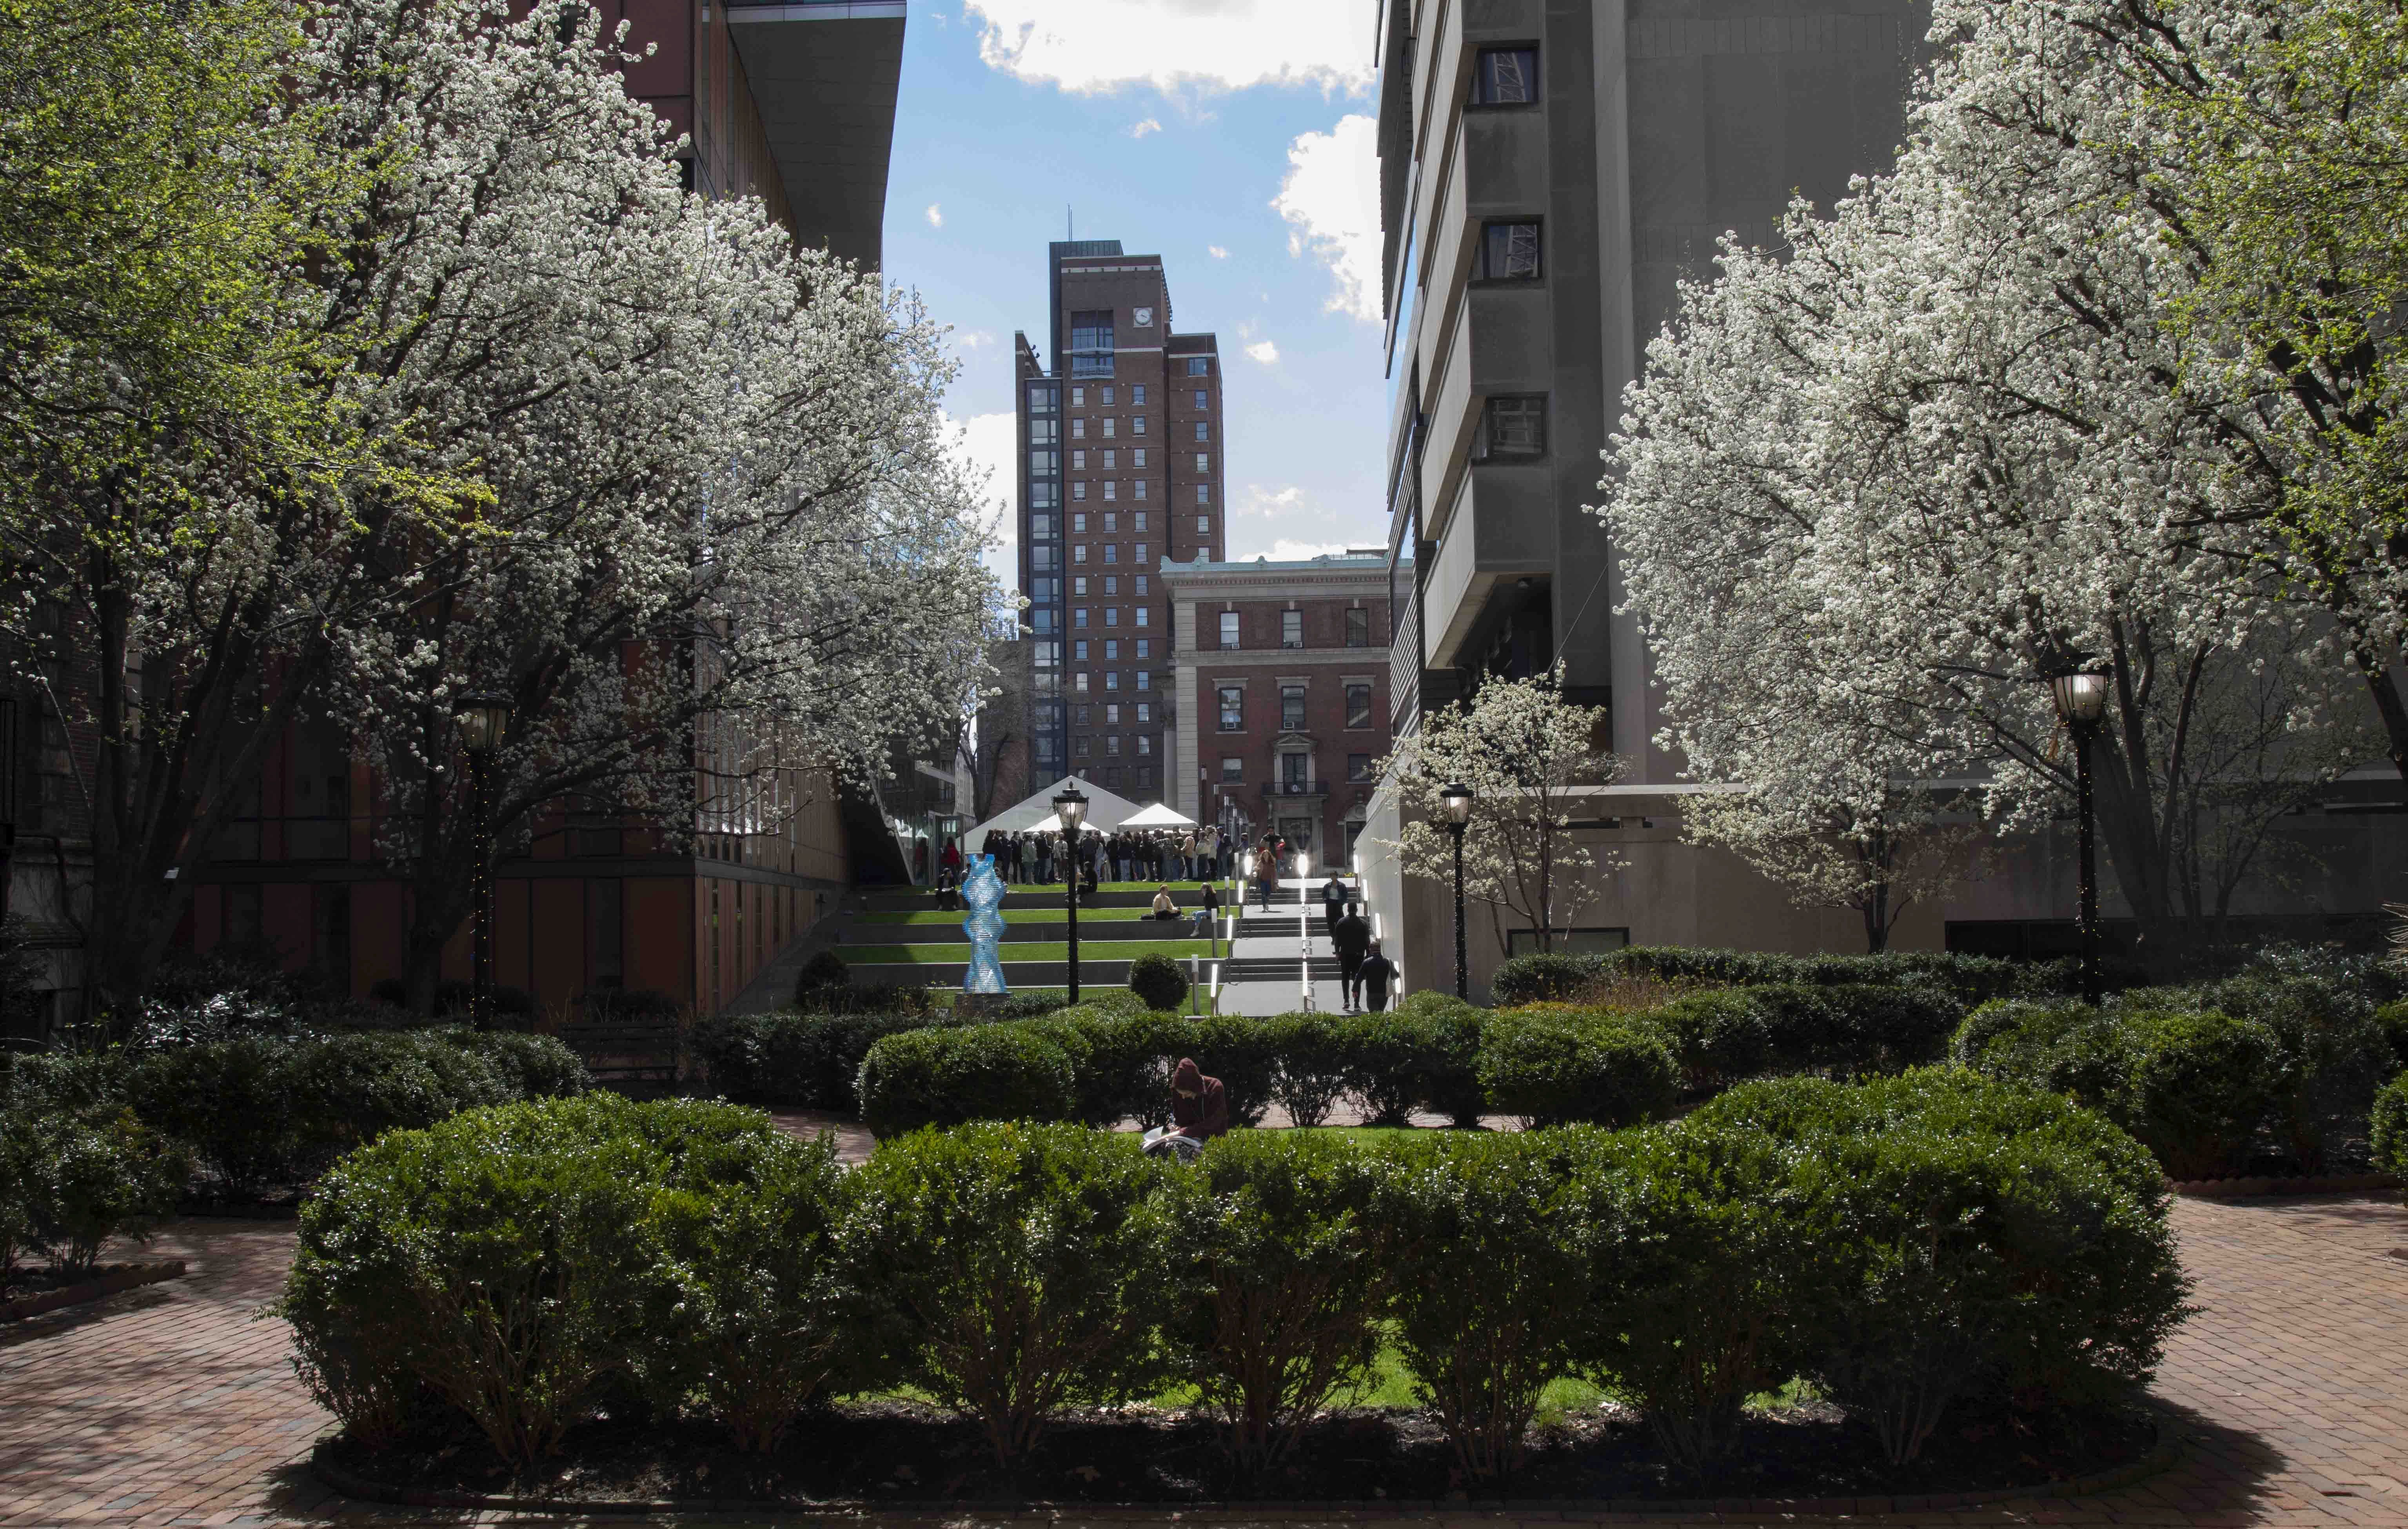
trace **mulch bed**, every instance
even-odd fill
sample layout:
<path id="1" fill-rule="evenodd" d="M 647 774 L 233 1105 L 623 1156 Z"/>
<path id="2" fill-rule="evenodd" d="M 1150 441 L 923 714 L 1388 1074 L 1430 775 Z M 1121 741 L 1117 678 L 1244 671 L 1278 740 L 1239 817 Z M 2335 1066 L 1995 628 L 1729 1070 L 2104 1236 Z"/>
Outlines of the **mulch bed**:
<path id="1" fill-rule="evenodd" d="M 1892 1468 L 1871 1438 L 1820 1405 L 1749 1414 L 1728 1456 L 1700 1478 L 1668 1466 L 1643 1424 L 1618 1409 L 1587 1410 L 1535 1431 L 1527 1463 L 1508 1485 L 1469 1492 L 1437 1425 L 1421 1413 L 1378 1410 L 1335 1411 L 1311 1426 L 1291 1465 L 1262 1481 L 1233 1481 L 1208 1418 L 1147 1408 L 1078 1413 L 1057 1424 L 1019 1469 L 998 1470 L 976 1427 L 916 1403 L 881 1400 L 817 1410 L 798 1421 L 773 1455 L 738 1453 L 721 1429 L 701 1423 L 601 1418 L 571 1430 L 558 1453 L 517 1479 L 471 1430 L 371 1452 L 341 1438 L 320 1446 L 329 1479 L 353 1492 L 365 1483 L 425 1503 L 493 1496 L 581 1504 L 987 1505 L 1036 1502 L 1200 1504 L 1228 1501 L 1668 1500 L 1925 1496 L 2042 1489 L 2143 1464 L 2158 1443 L 2155 1420 L 2138 1409 L 2028 1418 L 2005 1408 L 1957 1407 L 1914 1463 Z"/>
<path id="2" fill-rule="evenodd" d="M 51 1311 L 93 1301 L 137 1287 L 182 1277 L 187 1267 L 181 1259 L 157 1262 L 104 1265 L 73 1279 L 64 1279 L 47 1271 L 17 1271 L 10 1276 L 0 1308 L 0 1321 L 17 1322 Z"/>

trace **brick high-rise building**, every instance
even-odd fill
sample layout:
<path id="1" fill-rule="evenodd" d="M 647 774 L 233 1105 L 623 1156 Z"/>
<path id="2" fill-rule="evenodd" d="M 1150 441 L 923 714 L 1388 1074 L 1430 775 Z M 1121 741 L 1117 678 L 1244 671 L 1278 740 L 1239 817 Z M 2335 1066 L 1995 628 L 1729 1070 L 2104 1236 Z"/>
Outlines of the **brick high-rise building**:
<path id="1" fill-rule="evenodd" d="M 1125 254 L 1117 239 L 1050 244 L 1048 250 L 1053 368 L 1024 333 L 1015 336 L 1020 459 L 1020 589 L 1030 599 L 1031 777 L 1039 786 L 1073 772 L 1140 802 L 1166 801 L 1174 721 L 1169 683 L 1175 640 L 1158 563 L 1226 555 L 1222 379 L 1214 334 L 1175 334 L 1162 258 Z"/>

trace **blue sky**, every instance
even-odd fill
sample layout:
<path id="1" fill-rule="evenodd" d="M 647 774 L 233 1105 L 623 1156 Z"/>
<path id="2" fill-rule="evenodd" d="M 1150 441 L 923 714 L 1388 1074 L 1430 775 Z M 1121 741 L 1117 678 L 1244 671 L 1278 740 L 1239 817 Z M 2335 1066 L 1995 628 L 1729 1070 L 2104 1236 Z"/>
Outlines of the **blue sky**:
<path id="1" fill-rule="evenodd" d="M 1295 555 L 1385 541 L 1380 483 L 1386 394 L 1379 342 L 1376 171 L 1371 151 L 1373 0 L 913 0 L 910 14 L 883 243 L 888 281 L 918 290 L 936 320 L 952 325 L 963 372 L 947 403 L 973 460 L 994 469 L 996 501 L 1009 499 L 1012 331 L 1041 335 L 1046 322 L 1045 243 L 1064 237 L 1067 205 L 1082 238 L 1118 238 L 1128 251 L 1164 255 L 1177 328 L 1217 331 L 1226 366 L 1227 483 L 1232 555 Z M 1000 571 L 1010 568 L 1008 545 L 993 560 Z"/>

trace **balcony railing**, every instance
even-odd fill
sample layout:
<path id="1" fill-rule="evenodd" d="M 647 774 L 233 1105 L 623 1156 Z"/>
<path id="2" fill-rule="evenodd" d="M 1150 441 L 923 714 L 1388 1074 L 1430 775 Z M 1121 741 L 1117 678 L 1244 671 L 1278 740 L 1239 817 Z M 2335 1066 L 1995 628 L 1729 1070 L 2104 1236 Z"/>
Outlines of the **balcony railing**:
<path id="1" fill-rule="evenodd" d="M 1317 797 L 1330 795 L 1333 784 L 1326 780 L 1283 781 L 1266 783 L 1262 790 L 1266 797 Z"/>

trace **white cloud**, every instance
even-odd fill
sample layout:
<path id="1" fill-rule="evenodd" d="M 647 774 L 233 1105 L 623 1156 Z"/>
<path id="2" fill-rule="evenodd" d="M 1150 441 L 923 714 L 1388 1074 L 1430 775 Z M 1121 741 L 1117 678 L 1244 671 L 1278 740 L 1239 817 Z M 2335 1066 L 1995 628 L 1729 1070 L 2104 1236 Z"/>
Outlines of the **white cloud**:
<path id="1" fill-rule="evenodd" d="M 1341 555 L 1348 549 L 1343 542 L 1317 543 L 1281 539 L 1273 542 L 1267 555 L 1274 561 L 1301 561 L 1326 555 Z"/>
<path id="2" fill-rule="evenodd" d="M 1243 497 L 1236 507 L 1235 514 L 1240 517 L 1251 516 L 1276 519 L 1308 512 L 1302 490 L 1293 485 L 1274 491 L 1258 484 L 1248 484 L 1243 490 Z"/>
<path id="3" fill-rule="evenodd" d="M 997 343 L 997 337 L 994 332 L 981 329 L 956 332 L 955 339 L 963 350 L 973 351 Z"/>
<path id="4" fill-rule="evenodd" d="M 939 205 L 932 202 L 925 210 L 924 217 L 931 227 L 940 229 L 943 225 L 943 218 Z"/>
<path id="5" fill-rule="evenodd" d="M 1350 113 L 1328 133 L 1307 132 L 1294 139 L 1289 149 L 1289 168 L 1272 206 L 1290 225 L 1290 254 L 1311 254 L 1331 269 L 1337 285 L 1326 307 L 1373 324 L 1380 322 L 1382 237 L 1375 145 L 1375 118 Z"/>
<path id="6" fill-rule="evenodd" d="M 1151 116 L 1134 124 L 1130 130 L 1130 137 L 1140 139 L 1149 135 L 1162 132 L 1162 125 L 1158 120 Z"/>
<path id="7" fill-rule="evenodd" d="M 1226 248 L 1216 245 L 1208 246 L 1208 253 L 1216 260 L 1225 260 L 1228 258 L 1229 252 Z"/>
<path id="8" fill-rule="evenodd" d="M 982 498 L 990 520 L 998 522 L 997 540 L 987 552 L 986 564 L 1010 589 L 1017 585 L 1016 517 L 1012 512 L 1016 481 L 1017 421 L 1014 413 L 1009 411 L 957 419 L 948 415 L 945 422 L 953 436 L 954 460 L 974 476 L 985 475 Z"/>
<path id="9" fill-rule="evenodd" d="M 1279 353 L 1274 342 L 1267 339 L 1244 345 L 1244 352 L 1252 359 L 1266 366 L 1274 365 L 1279 361 Z"/>
<path id="10" fill-rule="evenodd" d="M 1361 94 L 1371 85 L 1373 6 L 1354 0 L 966 0 L 964 20 L 982 26 L 981 53 L 986 65 L 1031 83 L 1050 83 L 1072 93 L 1108 92 L 1140 82 L 1161 89 L 1237 90 L 1268 83 Z"/>

